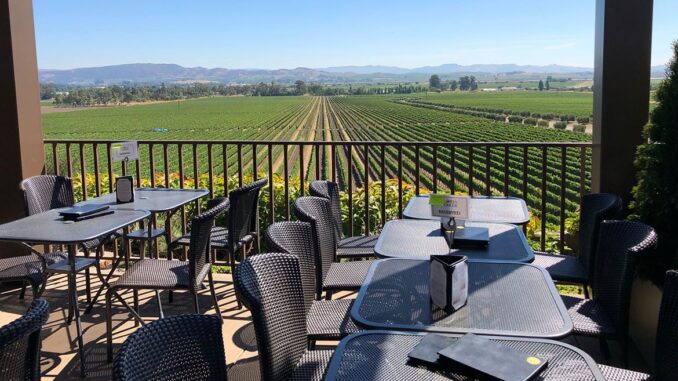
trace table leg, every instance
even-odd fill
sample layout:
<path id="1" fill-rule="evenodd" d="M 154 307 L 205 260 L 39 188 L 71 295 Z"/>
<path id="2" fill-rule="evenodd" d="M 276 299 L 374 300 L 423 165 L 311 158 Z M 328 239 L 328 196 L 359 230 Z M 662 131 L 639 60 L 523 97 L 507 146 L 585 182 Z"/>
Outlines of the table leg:
<path id="1" fill-rule="evenodd" d="M 84 312 L 85 314 L 89 314 L 92 309 L 94 304 L 100 296 L 104 289 L 109 287 L 109 281 L 123 259 L 128 263 L 127 261 L 130 248 L 127 236 L 130 228 L 126 227 L 123 229 L 124 233 L 122 238 L 123 242 L 123 251 L 119 252 L 116 251 L 118 255 L 117 256 L 107 276 L 104 279 L 101 269 L 99 260 L 96 265 L 97 270 L 97 274 L 102 284 L 99 288 Z"/>
<path id="2" fill-rule="evenodd" d="M 68 276 L 69 282 L 69 290 L 70 300 L 72 304 L 71 308 L 75 317 L 77 337 L 78 347 L 78 354 L 80 362 L 80 376 L 84 378 L 86 375 L 85 356 L 84 351 L 84 345 L 82 335 L 82 331 L 78 301 L 76 281 L 75 261 L 76 251 L 75 245 L 69 245 L 68 248 L 70 272 Z"/>

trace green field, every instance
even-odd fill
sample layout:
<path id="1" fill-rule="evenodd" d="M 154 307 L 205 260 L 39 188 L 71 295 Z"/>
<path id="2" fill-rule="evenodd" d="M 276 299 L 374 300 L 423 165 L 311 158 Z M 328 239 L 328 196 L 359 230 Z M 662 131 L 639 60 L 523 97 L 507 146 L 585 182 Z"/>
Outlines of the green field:
<path id="1" fill-rule="evenodd" d="M 506 92 L 464 92 L 442 93 L 427 93 L 421 96 L 423 100 L 436 103 L 460 106 L 491 107 L 511 110 L 515 112 L 525 111 L 541 113 L 566 114 L 573 114 L 579 116 L 591 116 L 593 106 L 593 93 L 565 92 L 508 91 Z"/>
<path id="2" fill-rule="evenodd" d="M 487 88 L 512 87 L 523 88 L 529 88 L 534 89 L 538 88 L 539 80 L 533 81 L 484 81 L 478 82 L 478 86 L 480 89 Z M 573 81 L 556 82 L 552 82 L 549 84 L 551 88 L 555 89 L 569 87 L 588 87 L 592 86 L 593 82 L 589 80 L 571 80 Z"/>
<path id="3" fill-rule="evenodd" d="M 219 97 L 158 104 L 101 108 L 42 115 L 46 139 L 84 140 L 89 139 L 124 140 L 157 140 L 336 141 L 543 142 L 589 142 L 589 135 L 553 129 L 493 121 L 487 119 L 395 103 L 393 95 L 381 96 L 294 97 Z M 228 171 L 229 177 L 237 173 L 252 174 L 256 159 L 258 173 L 267 174 L 269 170 L 285 178 L 309 181 L 318 178 L 332 178 L 333 173 L 344 188 L 355 190 L 364 186 L 365 179 L 374 184 L 382 178 L 397 178 L 400 170 L 406 183 L 420 185 L 422 192 L 429 190 L 501 194 L 517 195 L 526 198 L 531 210 L 553 224 L 561 222 L 560 201 L 563 194 L 565 212 L 570 213 L 577 208 L 581 188 L 587 189 L 590 151 L 577 148 L 542 150 L 538 148 L 489 148 L 481 146 L 471 150 L 466 146 L 441 146 L 435 151 L 430 147 L 404 146 L 401 161 L 396 146 L 349 149 L 339 146 L 332 161 L 330 147 L 315 150 L 310 146 L 291 145 L 287 149 L 287 166 L 284 159 L 285 149 L 280 145 L 272 146 L 269 169 L 268 147 L 259 143 L 256 153 L 252 144 L 224 145 L 184 144 L 181 162 L 178 144 L 167 145 L 167 164 L 164 160 L 163 146 L 156 144 L 151 156 L 148 143 L 140 147 L 139 171 L 142 177 L 162 174 L 166 166 L 168 174 L 182 172 L 189 177 L 209 172 L 218 175 Z M 516 93 L 429 94 L 421 96 L 443 103 L 464 101 L 468 104 L 485 104 L 546 112 L 571 112 L 582 109 L 583 97 L 576 93 Z M 70 161 L 64 143 L 57 146 L 58 163 L 61 173 L 81 174 L 79 155 L 81 143 L 70 145 Z M 86 173 L 91 175 L 95 172 L 92 145 L 83 144 Z M 99 173 L 106 168 L 106 148 L 98 146 Z M 52 145 L 47 145 L 48 168 L 52 162 Z M 581 154 L 587 156 L 582 173 Z"/>

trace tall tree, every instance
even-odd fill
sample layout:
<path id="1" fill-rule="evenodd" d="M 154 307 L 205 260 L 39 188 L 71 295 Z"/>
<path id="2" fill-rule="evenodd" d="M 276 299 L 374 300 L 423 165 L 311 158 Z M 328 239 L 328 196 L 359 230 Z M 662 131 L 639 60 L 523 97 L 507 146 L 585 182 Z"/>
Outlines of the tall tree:
<path id="1" fill-rule="evenodd" d="M 478 85 L 475 76 L 470 76 L 469 80 L 469 84 L 470 90 L 474 91 L 478 89 Z"/>
<path id="2" fill-rule="evenodd" d="M 550 90 L 550 83 L 548 79 L 547 80 L 545 86 L 545 88 L 547 91 Z"/>
<path id="3" fill-rule="evenodd" d="M 436 90 L 440 89 L 441 85 L 441 81 L 439 76 L 435 74 L 433 76 L 432 74 L 429 80 L 429 85 L 431 89 Z"/>
<path id="4" fill-rule="evenodd" d="M 663 282 L 665 270 L 678 267 L 678 198 L 678 168 L 676 164 L 678 156 L 678 98 L 678 40 L 673 45 L 674 56 L 667 66 L 667 77 L 658 87 L 655 94 L 657 105 L 651 113 L 650 122 L 645 128 L 643 134 L 644 143 L 638 147 L 635 165 L 637 169 L 637 183 L 632 190 L 633 198 L 630 207 L 635 217 L 654 227 L 661 238 L 658 242 L 657 252 L 650 257 L 640 260 L 639 273 L 659 283 Z"/>
<path id="5" fill-rule="evenodd" d="M 465 91 L 469 90 L 471 86 L 469 85 L 471 84 L 469 76 L 464 76 L 459 78 L 459 88 L 461 91 Z"/>
<path id="6" fill-rule="evenodd" d="M 544 82 L 541 80 L 540 79 L 538 86 L 539 91 L 543 91 L 544 89 Z"/>
<path id="7" fill-rule="evenodd" d="M 305 94 L 306 90 L 306 86 L 304 81 L 300 80 L 296 80 L 298 81 L 295 81 L 295 92 L 297 95 L 301 95 Z"/>
<path id="8" fill-rule="evenodd" d="M 457 89 L 458 85 L 457 81 L 456 80 L 452 80 L 450 81 L 449 82 L 449 90 L 451 91 L 455 91 Z"/>

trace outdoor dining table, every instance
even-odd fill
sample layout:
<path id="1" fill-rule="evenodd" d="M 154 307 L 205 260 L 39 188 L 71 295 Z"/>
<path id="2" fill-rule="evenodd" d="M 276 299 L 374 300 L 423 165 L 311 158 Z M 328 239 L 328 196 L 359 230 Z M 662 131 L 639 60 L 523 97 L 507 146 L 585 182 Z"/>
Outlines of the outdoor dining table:
<path id="1" fill-rule="evenodd" d="M 425 334 L 421 333 L 389 331 L 363 331 L 346 337 L 339 344 L 334 353 L 325 377 L 325 381 L 361 381 L 384 380 L 419 381 L 442 381 L 449 380 L 468 381 L 469 378 L 442 368 L 437 368 L 414 364 L 408 360 L 408 354 L 421 340 Z M 567 344 L 549 340 L 487 336 L 486 338 L 522 352 L 529 353 L 547 360 L 547 367 L 536 379 L 547 381 L 604 381 L 605 379 L 597 365 L 591 357 L 579 349 Z"/>
<path id="2" fill-rule="evenodd" d="M 464 255 L 474 260 L 490 262 L 498 261 L 531 262 L 535 257 L 522 230 L 514 225 L 506 224 L 466 222 L 465 226 L 472 227 L 485 227 L 489 229 L 489 243 L 484 247 L 476 247 L 450 248 L 443 234 L 440 221 L 420 220 L 392 220 L 385 224 L 374 249 L 376 255 L 387 258 L 419 258 L 427 259 L 432 255 L 443 255 L 447 254 Z"/>
<path id="3" fill-rule="evenodd" d="M 521 225 L 530 221 L 529 213 L 525 202 L 523 199 L 512 197 L 499 197 L 473 196 L 469 198 L 469 221 L 483 222 L 506 223 Z M 403 212 L 403 217 L 408 219 L 431 220 L 439 220 L 439 217 L 432 216 L 428 195 L 419 195 L 411 198 Z"/>
<path id="4" fill-rule="evenodd" d="M 78 205 L 92 204 L 101 205 L 106 205 L 115 209 L 140 210 L 149 210 L 153 216 L 158 213 L 166 213 L 164 229 L 157 229 L 149 225 L 148 228 L 142 229 L 129 233 L 129 237 L 133 239 L 147 239 L 149 242 L 149 251 L 150 251 L 152 239 L 159 236 L 164 235 L 167 244 L 171 243 L 171 234 L 170 223 L 172 215 L 184 205 L 201 198 L 205 196 L 210 192 L 206 189 L 187 189 L 165 188 L 136 188 L 134 191 L 134 202 L 117 204 L 115 193 L 110 193 L 78 203 Z"/>
<path id="5" fill-rule="evenodd" d="M 33 215 L 11 222 L 0 225 L 0 241 L 20 242 L 27 246 L 42 244 L 48 245 L 52 244 L 65 245 L 68 249 L 68 258 L 67 263 L 59 262 L 48 267 L 46 273 L 59 273 L 68 275 L 69 323 L 74 316 L 76 325 L 78 348 L 82 376 L 85 377 L 85 363 L 80 315 L 77 299 L 77 290 L 75 276 L 79 271 L 94 264 L 96 260 L 92 258 L 76 257 L 77 251 L 77 245 L 100 237 L 109 235 L 119 230 L 142 220 L 150 215 L 150 211 L 138 210 L 114 209 L 112 213 L 75 222 L 65 220 L 60 216 L 59 212 L 70 208 L 60 208 Z M 43 277 L 43 290 L 46 284 Z M 30 249 L 37 254 L 42 254 L 34 250 Z"/>
<path id="6" fill-rule="evenodd" d="M 548 273 L 543 269 L 530 264 L 508 262 L 502 263 L 468 262 L 468 297 L 466 305 L 450 314 L 432 306 L 429 288 L 429 260 L 386 259 L 374 261 L 352 307 L 351 316 L 359 325 L 371 329 L 379 329 L 457 333 L 468 333 L 539 338 L 561 338 L 570 334 L 573 328 L 573 323 Z"/>
<path id="7" fill-rule="evenodd" d="M 166 213 L 164 229 L 156 229 L 149 220 L 148 227 L 124 234 L 126 238 L 139 239 L 144 239 L 148 240 L 149 255 L 151 252 L 153 239 L 164 235 L 168 248 L 171 242 L 171 216 L 183 206 L 205 196 L 209 193 L 207 189 L 148 188 L 136 188 L 134 192 L 134 202 L 117 204 L 115 192 L 80 202 L 76 205 L 105 205 L 117 210 L 145 210 L 151 212 L 151 217 L 158 213 Z M 129 250 L 124 250 L 124 258 L 121 254 L 114 262 L 106 278 L 101 278 L 102 284 L 88 306 L 86 312 L 90 312 L 94 304 L 103 291 L 111 277 L 123 259 L 125 260 L 125 267 L 129 268 Z M 162 307 L 159 314 L 163 316 Z M 171 259 L 169 252 L 167 259 Z M 158 292 L 156 294 L 159 303 Z"/>

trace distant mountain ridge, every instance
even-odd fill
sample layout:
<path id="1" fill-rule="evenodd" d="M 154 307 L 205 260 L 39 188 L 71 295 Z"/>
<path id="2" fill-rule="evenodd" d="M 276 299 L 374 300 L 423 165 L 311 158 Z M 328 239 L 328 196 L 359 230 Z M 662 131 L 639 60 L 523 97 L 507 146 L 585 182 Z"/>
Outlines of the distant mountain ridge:
<path id="1" fill-rule="evenodd" d="M 174 83 L 203 81 L 230 84 L 252 84 L 261 82 L 292 83 L 297 80 L 329 84 L 352 83 L 390 83 L 427 81 L 430 74 L 438 74 L 444 79 L 467 75 L 475 75 L 480 80 L 528 80 L 541 79 L 549 75 L 579 79 L 589 79 L 593 77 L 593 69 L 589 68 L 555 65 L 538 66 L 534 65 L 494 64 L 481 64 L 469 65 L 447 64 L 436 66 L 428 66 L 409 69 L 390 66 L 343 66 L 322 68 L 266 69 L 238 69 L 191 67 L 185 67 L 175 64 L 132 63 L 128 64 L 60 70 L 39 70 L 39 79 L 41 83 L 50 83 L 84 85 L 132 83 Z M 652 67 L 652 77 L 662 76 L 666 68 L 663 65 Z"/>

